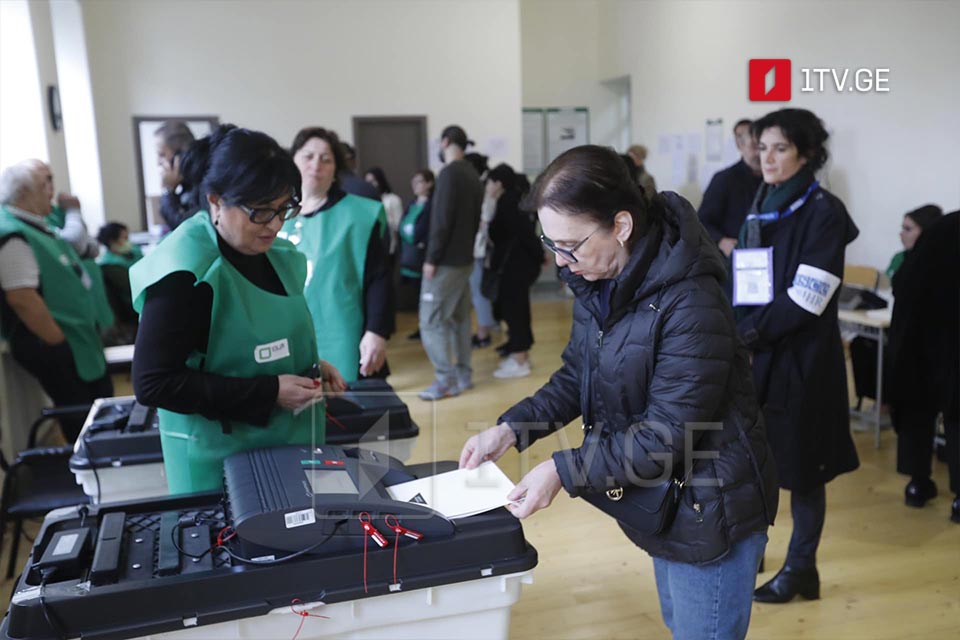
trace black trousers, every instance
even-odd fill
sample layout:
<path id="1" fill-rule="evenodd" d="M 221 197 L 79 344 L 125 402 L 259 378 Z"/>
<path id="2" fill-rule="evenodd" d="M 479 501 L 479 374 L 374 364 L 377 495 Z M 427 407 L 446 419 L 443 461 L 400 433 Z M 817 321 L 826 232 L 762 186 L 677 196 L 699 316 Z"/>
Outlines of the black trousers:
<path id="1" fill-rule="evenodd" d="M 825 519 L 826 502 L 825 485 L 820 486 L 805 492 L 791 491 L 791 509 L 793 520 L 793 530 L 789 545 L 785 564 L 794 568 L 810 568 L 816 566 L 816 553 L 821 537 Z"/>
<path id="2" fill-rule="evenodd" d="M 892 418 L 898 434 L 897 445 L 897 471 L 914 479 L 927 479 L 931 477 L 937 410 L 920 408 L 896 408 L 892 409 Z M 946 460 L 948 465 L 950 490 L 955 494 L 960 494 L 960 428 L 956 417 L 945 414 L 944 425 L 946 441 Z"/>
<path id="3" fill-rule="evenodd" d="M 110 376 L 106 373 L 100 378 L 89 382 L 81 379 L 77 373 L 73 356 L 69 346 L 66 342 L 53 346 L 47 344 L 20 325 L 11 338 L 11 351 L 16 361 L 30 373 L 36 377 L 44 391 L 52 400 L 55 406 L 63 406 L 88 404 L 99 398 L 113 396 L 113 385 Z M 81 416 L 59 418 L 60 426 L 67 441 L 73 443 L 79 434 L 86 416 Z"/>
<path id="4" fill-rule="evenodd" d="M 531 313 L 530 296 L 530 289 L 533 283 L 527 278 L 518 278 L 514 281 L 507 271 L 501 279 L 500 287 L 495 305 L 495 315 L 507 323 L 508 333 L 508 339 L 505 345 L 506 354 L 525 352 L 529 350 L 534 342 Z"/>

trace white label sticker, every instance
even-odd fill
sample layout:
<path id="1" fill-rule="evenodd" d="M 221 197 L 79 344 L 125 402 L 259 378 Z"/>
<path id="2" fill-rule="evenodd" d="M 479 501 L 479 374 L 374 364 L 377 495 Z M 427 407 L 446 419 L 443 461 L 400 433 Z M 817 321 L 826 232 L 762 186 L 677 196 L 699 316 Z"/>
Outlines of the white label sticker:
<path id="1" fill-rule="evenodd" d="M 800 264 L 794 277 L 792 285 L 787 292 L 792 301 L 805 310 L 818 316 L 822 315 L 836 291 L 840 288 L 841 278 L 825 270 L 806 264 Z"/>
<path id="2" fill-rule="evenodd" d="M 254 352 L 254 358 L 257 363 L 266 363 L 276 361 L 290 356 L 290 352 L 288 339 L 283 339 L 270 343 L 256 346 Z"/>
<path id="3" fill-rule="evenodd" d="M 314 509 L 307 509 L 302 511 L 292 512 L 284 515 L 285 521 L 285 525 L 287 529 L 308 525 L 316 522 Z"/>
<path id="4" fill-rule="evenodd" d="M 52 553 L 53 556 L 68 554 L 74 547 L 79 537 L 79 534 L 68 534 L 61 537 L 58 541 Z"/>
<path id="5" fill-rule="evenodd" d="M 733 301 L 735 306 L 762 306 L 770 303 L 773 298 L 773 259 L 772 248 L 759 248 L 755 249 L 742 249 L 733 251 Z"/>
<path id="6" fill-rule="evenodd" d="M 18 604 L 39 597 L 40 593 L 40 586 L 35 586 L 16 592 L 13 596 L 11 602 L 14 604 Z"/>

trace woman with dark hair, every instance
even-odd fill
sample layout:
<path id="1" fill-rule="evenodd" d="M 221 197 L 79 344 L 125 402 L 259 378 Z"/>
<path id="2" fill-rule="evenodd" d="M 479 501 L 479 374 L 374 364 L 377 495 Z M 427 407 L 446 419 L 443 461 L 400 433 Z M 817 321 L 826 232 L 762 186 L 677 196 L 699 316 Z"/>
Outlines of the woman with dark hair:
<path id="1" fill-rule="evenodd" d="M 932 204 L 923 206 L 904 214 L 901 226 L 900 239 L 904 249 L 893 256 L 886 270 L 886 274 L 892 282 L 898 269 L 902 265 L 907 252 L 911 251 L 922 233 L 941 218 L 943 214 L 941 208 Z"/>
<path id="2" fill-rule="evenodd" d="M 554 253 L 563 278 L 575 293 L 572 331 L 559 368 L 542 388 L 501 415 L 499 424 L 467 440 L 459 464 L 467 469 L 501 457 L 512 445 L 521 450 L 581 415 L 585 440 L 580 447 L 556 452 L 525 475 L 508 497 L 512 513 L 522 519 L 549 505 L 561 488 L 615 516 L 629 539 L 652 555 L 663 618 L 675 638 L 743 638 L 747 631 L 757 570 L 777 506 L 775 473 L 750 379 L 748 353 L 738 343 L 733 315 L 720 284 L 727 274 L 722 258 L 688 202 L 673 193 L 664 193 L 647 200 L 614 151 L 596 146 L 579 146 L 558 156 L 535 182 L 530 202 L 537 209 L 543 230 L 542 243 Z M 671 521 L 668 508 L 652 507 L 657 521 L 637 505 L 647 496 L 662 496 L 672 486 L 662 505 L 677 507 Z"/>
<path id="3" fill-rule="evenodd" d="M 112 309 L 115 321 L 112 327 L 104 332 L 104 343 L 110 345 L 131 344 L 135 339 L 139 320 L 137 312 L 133 307 L 130 289 L 129 268 L 144 256 L 139 246 L 130 243 L 128 228 L 123 223 L 111 222 L 102 226 L 97 235 L 97 241 L 107 249 L 98 257 L 97 262 L 102 273 L 107 299 Z"/>
<path id="4" fill-rule="evenodd" d="M 98 242 L 107 249 L 96 261 L 101 265 L 116 265 L 128 268 L 144 256 L 139 246 L 130 243 L 128 227 L 121 223 L 111 222 L 104 225 L 99 231 L 97 237 Z"/>
<path id="5" fill-rule="evenodd" d="M 388 227 L 383 205 L 379 202 L 344 192 L 339 182 L 338 170 L 345 166 L 338 137 L 332 130 L 312 126 L 298 132 L 290 149 L 302 180 L 302 215 L 285 223 L 280 236 L 288 238 L 307 259 L 308 267 L 305 294 L 314 320 L 319 351 L 334 364 L 349 383 L 363 376 L 384 378 L 390 373 L 386 361 L 386 342 L 394 329 L 393 298 L 386 242 Z"/>
<path id="6" fill-rule="evenodd" d="M 411 181 L 411 187 L 416 198 L 409 204 L 399 227 L 399 237 L 400 241 L 399 258 L 401 284 L 409 286 L 413 285 L 416 289 L 415 299 L 419 301 L 422 282 L 422 272 L 425 259 L 430 226 L 430 202 L 435 184 L 435 176 L 431 170 L 423 169 L 415 174 Z M 409 335 L 407 339 L 420 340 L 419 328 Z"/>
<path id="7" fill-rule="evenodd" d="M 530 288 L 539 276 L 543 258 L 543 248 L 536 234 L 534 217 L 520 207 L 523 194 L 519 189 L 516 174 L 508 164 L 500 164 L 488 172 L 486 182 L 486 196 L 496 202 L 495 214 L 490 224 L 489 235 L 492 246 L 492 254 L 486 267 L 488 275 L 492 273 L 498 282 L 496 297 L 493 302 L 495 316 L 505 321 L 508 328 L 508 339 L 498 352 L 505 357 L 492 376 L 500 379 L 530 376 L 531 368 L 528 354 L 533 341 L 530 301 Z"/>
<path id="8" fill-rule="evenodd" d="M 382 168 L 378 167 L 371 167 L 365 174 L 364 180 L 378 190 L 384 208 L 389 231 L 389 253 L 392 257 L 396 253 L 398 244 L 398 230 L 404 211 L 401 199 L 392 189 Z"/>
<path id="9" fill-rule="evenodd" d="M 825 484 L 837 476 L 855 469 L 860 465 L 849 427 L 849 409 L 845 361 L 838 323 L 838 291 L 844 270 L 845 247 L 860 233 L 839 198 L 822 188 L 814 176 L 829 158 L 825 145 L 828 134 L 818 116 L 804 109 L 781 109 L 753 122 L 752 131 L 759 144 L 763 182 L 743 225 L 734 256 L 734 304 L 739 311 L 738 332 L 752 354 L 754 380 L 777 465 L 780 486 L 790 491 L 793 531 L 783 568 L 754 594 L 757 602 L 786 603 L 799 594 L 808 599 L 820 598 L 820 582 L 815 560 L 825 518 L 826 500 Z"/>
<path id="10" fill-rule="evenodd" d="M 325 441 L 324 411 L 300 410 L 322 397 L 321 383 L 336 391 L 346 388 L 338 371 L 318 357 L 312 322 L 304 297 L 305 260 L 289 242 L 275 238 L 283 222 L 299 214 L 300 175 L 288 153 L 266 134 L 225 125 L 191 145 L 181 165 L 184 176 L 204 194 L 207 209 L 194 214 L 129 271 L 134 307 L 142 314 L 133 367 L 135 392 L 140 403 L 160 408 L 160 430 L 167 480 L 171 493 L 211 490 L 222 486 L 222 459 L 240 451 L 283 444 L 316 445 Z"/>

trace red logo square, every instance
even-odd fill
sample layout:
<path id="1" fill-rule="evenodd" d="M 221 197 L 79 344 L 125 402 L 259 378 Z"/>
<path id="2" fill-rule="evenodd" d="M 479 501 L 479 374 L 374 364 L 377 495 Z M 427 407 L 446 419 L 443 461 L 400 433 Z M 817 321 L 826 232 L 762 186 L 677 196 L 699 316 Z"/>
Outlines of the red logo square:
<path id="1" fill-rule="evenodd" d="M 791 61 L 787 59 L 749 59 L 749 101 L 789 101 L 791 97 Z"/>

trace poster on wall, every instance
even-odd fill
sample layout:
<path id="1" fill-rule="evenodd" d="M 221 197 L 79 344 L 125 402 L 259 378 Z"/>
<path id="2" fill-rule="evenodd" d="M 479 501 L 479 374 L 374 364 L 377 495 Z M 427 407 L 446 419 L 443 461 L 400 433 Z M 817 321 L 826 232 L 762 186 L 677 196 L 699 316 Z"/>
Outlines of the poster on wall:
<path id="1" fill-rule="evenodd" d="M 566 150 L 589 143 L 589 112 L 587 108 L 579 107 L 575 108 L 548 109 L 546 115 L 546 122 L 547 162 L 551 161 Z"/>
<path id="2" fill-rule="evenodd" d="M 164 230 L 164 222 L 160 212 L 160 199 L 164 189 L 162 182 L 163 168 L 162 163 L 169 162 L 171 151 L 164 143 L 163 131 L 173 131 L 177 139 L 188 140 L 191 136 L 195 139 L 208 135 L 219 125 L 219 118 L 215 116 L 169 116 L 133 116 L 135 156 L 137 162 L 142 229 L 156 235 L 161 235 Z M 184 127 L 189 131 L 189 135 L 184 131 Z"/>
<path id="3" fill-rule="evenodd" d="M 524 108 L 522 115 L 523 170 L 528 175 L 534 176 L 540 173 L 545 166 L 545 139 L 546 135 L 545 110 L 533 108 Z"/>

